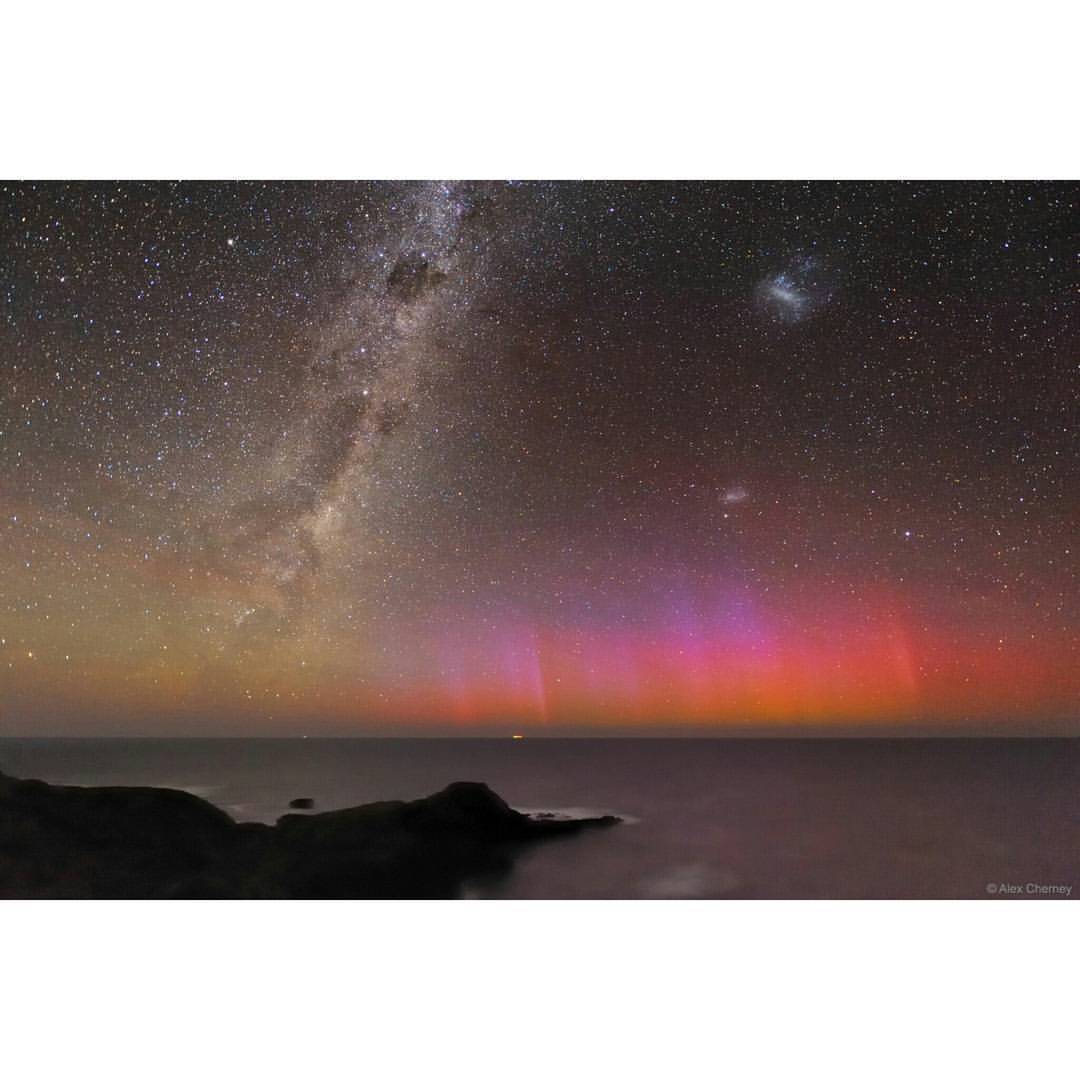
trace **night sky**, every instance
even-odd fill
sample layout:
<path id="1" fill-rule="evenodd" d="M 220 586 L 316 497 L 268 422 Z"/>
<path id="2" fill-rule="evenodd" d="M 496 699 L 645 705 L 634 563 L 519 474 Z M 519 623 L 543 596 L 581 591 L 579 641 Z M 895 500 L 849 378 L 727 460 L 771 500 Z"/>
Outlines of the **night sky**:
<path id="1" fill-rule="evenodd" d="M 1075 184 L 867 183 L 330 183 L 0 183 L 0 734 L 326 734 L 805 731 L 1080 732 L 1080 466 L 1076 438 L 1080 365 L 1080 188 Z"/>

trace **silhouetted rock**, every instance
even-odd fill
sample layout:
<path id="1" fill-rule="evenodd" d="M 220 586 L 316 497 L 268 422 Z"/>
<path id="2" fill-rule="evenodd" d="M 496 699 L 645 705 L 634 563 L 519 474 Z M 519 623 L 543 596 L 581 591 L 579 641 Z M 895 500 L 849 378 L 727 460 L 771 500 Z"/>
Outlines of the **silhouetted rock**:
<path id="1" fill-rule="evenodd" d="M 564 819 L 534 818 L 518 813 L 482 783 L 456 783 L 431 796 L 410 802 L 388 801 L 323 813 L 284 815 L 275 826 L 234 822 L 225 812 L 186 792 L 153 788 L 79 788 L 0 776 L 0 898 L 447 898 L 459 896 L 466 880 L 503 875 L 522 846 L 547 837 L 572 835 L 583 830 L 617 823 L 619 818 Z"/>
<path id="2" fill-rule="evenodd" d="M 314 800 L 311 798 L 303 797 L 293 799 L 289 803 L 289 807 L 293 809 L 313 809 L 314 805 Z"/>

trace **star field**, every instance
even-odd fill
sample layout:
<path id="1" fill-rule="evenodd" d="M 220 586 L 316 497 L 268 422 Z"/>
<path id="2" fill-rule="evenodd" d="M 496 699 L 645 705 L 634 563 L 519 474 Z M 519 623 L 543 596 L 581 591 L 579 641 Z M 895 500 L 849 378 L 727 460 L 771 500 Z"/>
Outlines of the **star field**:
<path id="1" fill-rule="evenodd" d="M 1080 691 L 1077 536 L 1080 484 L 1076 437 L 1080 343 L 1077 185 L 998 183 L 123 183 L 0 183 L 0 581 L 0 729 L 13 733 L 253 733 L 777 728 L 797 725 L 1076 732 Z"/>

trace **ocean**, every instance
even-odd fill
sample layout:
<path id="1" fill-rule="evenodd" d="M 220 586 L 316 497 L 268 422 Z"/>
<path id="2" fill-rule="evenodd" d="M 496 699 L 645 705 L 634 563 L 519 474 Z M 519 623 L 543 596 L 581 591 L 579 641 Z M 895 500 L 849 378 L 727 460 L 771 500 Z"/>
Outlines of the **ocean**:
<path id="1" fill-rule="evenodd" d="M 427 795 L 456 780 L 482 780 L 520 810 L 589 815 L 609 812 L 625 818 L 624 825 L 534 846 L 522 853 L 506 878 L 473 884 L 465 894 L 472 898 L 1036 898 L 1080 895 L 1080 741 L 1069 739 L 845 739 L 5 739 L 0 739 L 0 770 L 11 775 L 79 785 L 152 785 L 185 789 L 218 805 L 239 820 L 273 822 L 296 797 L 313 798 L 317 810 Z"/>

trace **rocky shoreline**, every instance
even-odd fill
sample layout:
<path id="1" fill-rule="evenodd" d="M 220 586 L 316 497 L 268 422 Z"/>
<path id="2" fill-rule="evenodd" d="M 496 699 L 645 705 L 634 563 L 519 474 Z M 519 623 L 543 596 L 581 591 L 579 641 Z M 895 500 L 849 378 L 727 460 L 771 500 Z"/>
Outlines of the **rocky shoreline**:
<path id="1" fill-rule="evenodd" d="M 236 822 L 222 810 L 188 792 L 151 787 L 73 787 L 0 775 L 0 899 L 440 899 L 460 897 L 465 883 L 507 874 L 517 853 L 534 842 L 619 823 L 615 816 L 566 820 L 519 814 L 483 783 L 457 782 L 433 795 L 413 801 L 384 801 L 323 813 L 287 813 L 273 825 Z"/>

